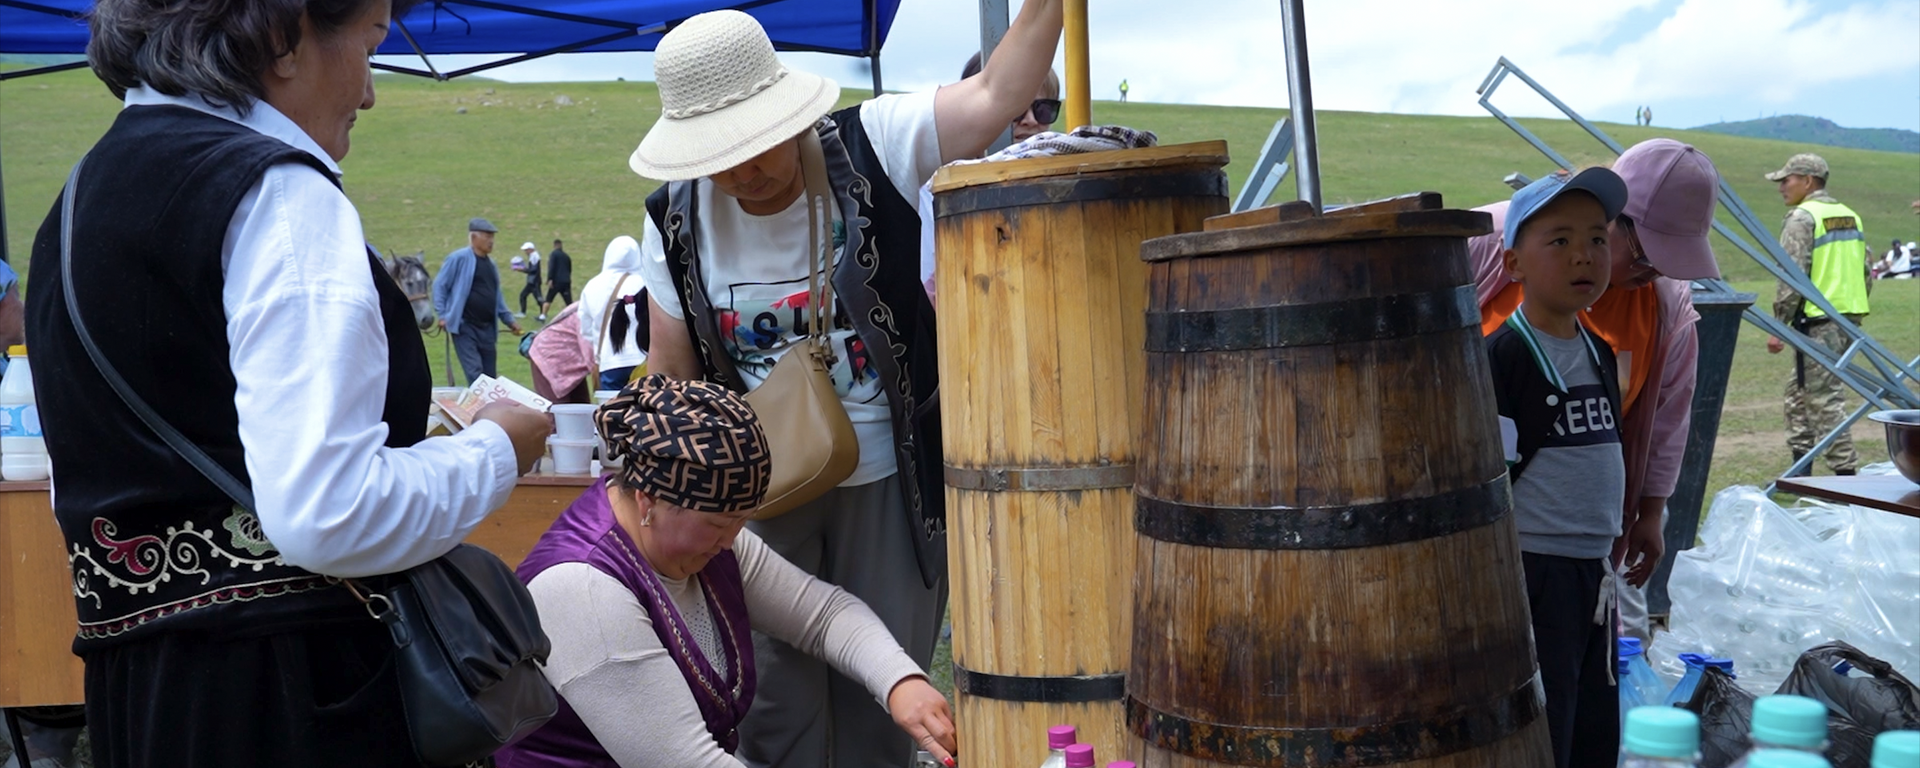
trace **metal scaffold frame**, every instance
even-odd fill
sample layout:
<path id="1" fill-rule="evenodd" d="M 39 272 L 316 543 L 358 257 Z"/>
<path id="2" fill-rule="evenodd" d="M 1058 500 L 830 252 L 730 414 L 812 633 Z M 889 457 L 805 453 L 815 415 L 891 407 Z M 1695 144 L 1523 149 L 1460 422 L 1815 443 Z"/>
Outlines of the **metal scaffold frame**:
<path id="1" fill-rule="evenodd" d="M 1824 368 L 1866 400 L 1780 476 L 1791 476 L 1803 472 L 1851 426 L 1872 410 L 1920 408 L 1920 394 L 1911 385 L 1919 380 L 1920 356 L 1910 361 L 1899 360 L 1890 350 L 1839 312 L 1781 247 L 1774 232 L 1761 221 L 1722 175 L 1719 181 L 1719 204 L 1745 232 L 1745 238 L 1717 218 L 1711 227 L 1771 274 L 1824 311 L 1850 342 L 1844 352 L 1838 354 L 1758 306 L 1746 308 L 1743 318 L 1772 336 L 1783 340 L 1809 361 Z M 1480 105 L 1562 169 L 1577 170 L 1568 159 L 1490 102 L 1495 92 L 1509 75 L 1517 78 L 1618 156 L 1625 148 L 1505 58 L 1501 56 L 1477 91 Z M 1721 279 L 1696 280 L 1695 284 L 1712 293 L 1733 293 L 1733 288 Z"/>

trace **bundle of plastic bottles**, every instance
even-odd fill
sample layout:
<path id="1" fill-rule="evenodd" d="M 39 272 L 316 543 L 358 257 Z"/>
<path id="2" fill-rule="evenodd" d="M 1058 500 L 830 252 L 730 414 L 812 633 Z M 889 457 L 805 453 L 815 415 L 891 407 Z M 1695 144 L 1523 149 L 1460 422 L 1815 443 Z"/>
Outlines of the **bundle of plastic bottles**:
<path id="1" fill-rule="evenodd" d="M 1670 685 L 1679 681 L 1688 668 L 1679 655 L 1690 653 L 1733 660 L 1741 687 L 1759 696 L 1774 692 L 1806 649 L 1835 639 L 1846 642 L 1908 674 L 1920 672 L 1920 520 L 1882 511 L 1806 500 L 1793 507 L 1782 507 L 1753 486 L 1735 486 L 1717 494 L 1701 528 L 1699 545 L 1678 554 L 1668 585 L 1672 605 L 1668 630 L 1655 634 L 1648 657 L 1655 669 Z"/>

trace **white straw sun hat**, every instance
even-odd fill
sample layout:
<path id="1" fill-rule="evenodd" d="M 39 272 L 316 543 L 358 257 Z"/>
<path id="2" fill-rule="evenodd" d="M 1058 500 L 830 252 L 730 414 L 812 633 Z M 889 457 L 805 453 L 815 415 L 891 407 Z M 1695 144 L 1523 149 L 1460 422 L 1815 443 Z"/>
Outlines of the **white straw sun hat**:
<path id="1" fill-rule="evenodd" d="M 830 79 L 787 68 L 780 63 L 762 26 L 750 16 L 739 11 L 723 10 L 696 15 L 666 34 L 656 48 L 654 69 L 662 104 L 662 115 L 629 158 L 629 166 L 636 174 L 661 181 L 680 181 L 710 176 L 741 164 L 799 134 L 832 109 L 839 97 L 839 85 Z"/>

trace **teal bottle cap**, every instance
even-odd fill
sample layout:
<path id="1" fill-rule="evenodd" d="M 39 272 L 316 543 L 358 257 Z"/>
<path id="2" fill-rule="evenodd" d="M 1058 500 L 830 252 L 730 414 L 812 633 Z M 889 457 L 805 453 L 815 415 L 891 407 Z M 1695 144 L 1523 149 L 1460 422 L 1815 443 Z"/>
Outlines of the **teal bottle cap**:
<path id="1" fill-rule="evenodd" d="M 1875 738 L 1871 768 L 1920 768 L 1920 731 L 1888 731 L 1880 734 Z"/>
<path id="2" fill-rule="evenodd" d="M 1786 749 L 1765 749 L 1754 752 L 1747 757 L 1747 768 L 1832 768 L 1831 763 L 1818 754 Z"/>
<path id="3" fill-rule="evenodd" d="M 1634 755 L 1647 757 L 1691 759 L 1697 754 L 1699 746 L 1699 719 L 1694 713 L 1676 707 L 1644 706 L 1632 709 L 1628 713 L 1623 740 L 1625 748 Z"/>
<path id="4" fill-rule="evenodd" d="M 1818 749 L 1827 740 L 1828 710 L 1825 705 L 1811 698 L 1789 695 L 1774 695 L 1758 699 L 1754 705 L 1750 737 L 1756 742 L 1779 746 Z"/>

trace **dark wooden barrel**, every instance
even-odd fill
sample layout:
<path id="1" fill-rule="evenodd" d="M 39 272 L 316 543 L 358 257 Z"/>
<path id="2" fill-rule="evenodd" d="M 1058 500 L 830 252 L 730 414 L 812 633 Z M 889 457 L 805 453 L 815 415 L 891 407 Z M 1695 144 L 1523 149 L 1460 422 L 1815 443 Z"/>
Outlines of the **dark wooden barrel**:
<path id="1" fill-rule="evenodd" d="M 1225 143 L 1213 142 L 945 168 L 934 180 L 938 252 L 937 293 L 957 724 L 966 764 L 1017 768 L 1042 762 L 1048 726 L 1075 723 L 1082 741 L 1111 756 L 1127 742 L 1122 704 L 1130 634 L 1133 480 L 1144 368 L 1143 345 L 1147 266 L 1137 257 L 1142 240 L 1200 229 L 1207 217 L 1226 211 Z"/>
<path id="2" fill-rule="evenodd" d="M 1126 711 L 1145 768 L 1229 765 L 1486 767 L 1551 765 L 1520 559 L 1466 240 L 1491 228 L 1486 213 L 1440 209 L 1437 194 L 1338 214 L 1156 239 L 1142 246 L 1150 268 L 1142 454 L 1136 475 L 1134 632 Z"/>

